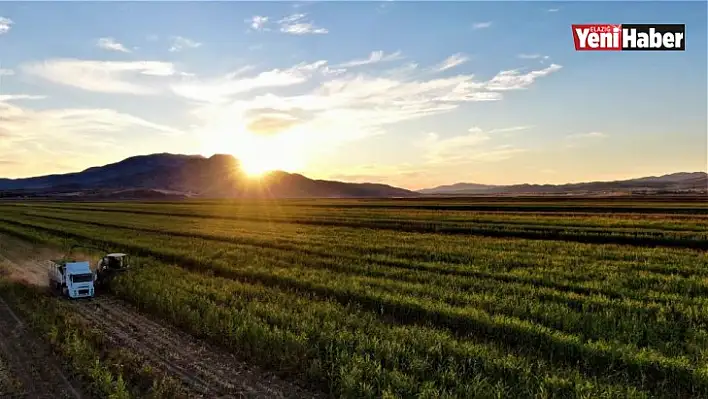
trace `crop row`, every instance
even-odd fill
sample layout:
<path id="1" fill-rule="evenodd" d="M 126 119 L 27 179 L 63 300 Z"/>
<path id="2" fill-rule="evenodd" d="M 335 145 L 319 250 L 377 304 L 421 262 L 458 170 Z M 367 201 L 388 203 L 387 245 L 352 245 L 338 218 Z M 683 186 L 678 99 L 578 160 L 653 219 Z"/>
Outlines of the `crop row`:
<path id="1" fill-rule="evenodd" d="M 592 283 L 584 287 L 611 296 L 631 296 L 634 290 L 644 296 L 657 297 L 673 292 L 666 300 L 673 300 L 687 294 L 700 294 L 705 291 L 702 280 L 706 273 L 707 256 L 695 251 L 641 249 L 612 246 L 570 245 L 566 243 L 486 239 L 467 240 L 460 238 L 453 240 L 434 234 L 415 234 L 409 235 L 389 233 L 375 234 L 355 230 L 317 231 L 310 230 L 291 232 L 280 226 L 266 226 L 263 236 L 257 231 L 250 234 L 233 226 L 226 226 L 224 231 L 234 229 L 231 235 L 225 235 L 142 228 L 132 224 L 122 227 L 105 224 L 96 227 L 93 223 L 60 221 L 51 219 L 16 215 L 14 221 L 47 227 L 83 233 L 89 237 L 105 237 L 107 227 L 111 232 L 111 237 L 124 237 L 130 243 L 136 232 L 150 241 L 152 248 L 176 248 L 180 253 L 213 258 L 218 261 L 224 248 L 235 248 L 241 256 L 276 257 L 287 263 L 305 262 L 307 268 L 333 268 L 339 272 L 354 274 L 372 272 L 372 265 L 378 265 L 382 272 L 394 279 L 404 279 L 418 271 L 451 276 L 479 278 L 483 272 L 507 271 L 508 278 L 539 277 L 544 276 L 550 279 L 537 279 L 533 284 L 542 284 L 543 280 L 550 280 L 561 286 L 563 282 Z M 364 269 L 352 267 L 363 262 L 367 265 Z M 345 267 L 333 266 L 333 262 L 346 263 Z M 270 227 L 282 235 L 273 237 Z M 221 249 L 216 252 L 209 252 L 214 245 Z M 211 225 L 197 226 L 212 231 Z M 425 276 L 423 281 L 430 283 L 431 276 Z M 651 287 L 656 287 L 658 292 L 652 293 Z M 365 256 L 367 251 L 375 256 Z M 379 244 L 370 247 L 371 242 Z"/>
<path id="2" fill-rule="evenodd" d="M 586 376 L 575 368 L 509 352 L 505 345 L 459 339 L 444 331 L 423 326 L 390 324 L 374 313 L 362 310 L 355 305 L 311 298 L 257 284 L 251 284 L 195 273 L 143 258 L 140 268 L 117 279 L 114 287 L 116 294 L 128 299 L 144 310 L 161 316 L 196 335 L 224 345 L 246 359 L 282 373 L 303 375 L 314 383 L 320 383 L 339 397 L 385 397 L 418 395 L 422 397 L 496 396 L 529 397 L 596 397 L 600 396 L 647 397 L 636 385 L 644 385 L 641 381 L 623 373 L 615 374 L 609 382 L 605 376 Z M 20 233 L 39 240 L 56 242 L 58 237 L 24 228 Z M 654 380 L 644 388 L 654 388 L 668 395 L 677 392 L 676 387 Z M 683 379 L 678 392 L 694 392 L 697 386 Z M 629 378 L 633 385 L 616 383 L 623 378 Z"/>
<path id="3" fill-rule="evenodd" d="M 177 202 L 149 202 L 159 207 L 167 206 L 171 207 L 194 206 L 205 208 L 216 208 L 221 207 L 229 209 L 253 207 L 265 207 L 276 210 L 319 208 L 336 210 L 347 209 L 356 209 L 360 211 L 375 209 L 381 210 L 385 209 L 398 211 L 407 210 L 463 211 L 538 212 L 608 213 L 615 214 L 625 213 L 668 214 L 691 214 L 708 215 L 708 208 L 703 197 L 698 196 L 689 201 L 643 201 L 639 200 L 627 201 L 609 201 L 601 199 L 593 199 L 585 201 L 554 201 L 540 200 L 522 201 L 466 200 L 429 200 L 425 201 L 407 200 L 299 200 L 271 200 L 199 201 Z M 90 203 L 75 203 L 65 204 L 43 201 L 43 203 L 61 206 L 79 206 L 106 205 L 106 202 Z M 111 206 L 124 205 L 124 203 L 107 203 Z M 136 206 L 131 203 L 126 206 Z"/>
<path id="4" fill-rule="evenodd" d="M 499 237 L 510 237 L 545 240 L 558 240 L 591 243 L 611 243 L 644 246 L 670 246 L 701 249 L 708 249 L 708 234 L 704 231 L 685 231 L 645 229 L 593 227 L 557 226 L 549 225 L 489 223 L 453 221 L 342 218 L 337 216 L 315 217 L 301 217 L 269 215 L 235 215 L 227 216 L 201 212 L 185 213 L 176 213 L 171 210 L 150 210 L 138 209 L 128 210 L 109 208 L 87 208 L 88 211 L 104 213 L 118 213 L 126 215 L 155 216 L 161 217 L 170 216 L 211 219 L 221 219 L 275 223 L 283 223 L 320 226 L 378 229 L 400 232 L 412 232 Z"/>
<path id="5" fill-rule="evenodd" d="M 226 219 L 172 218 L 150 215 L 128 218 L 108 212 L 99 212 L 84 214 L 66 211 L 54 212 L 36 212 L 15 214 L 20 220 L 37 217 L 56 221 L 75 222 L 108 228 L 121 228 L 148 233 L 155 233 L 293 251 L 314 256 L 336 256 L 350 261 L 369 260 L 395 267 L 417 267 L 422 262 L 440 262 L 456 264 L 475 264 L 483 261 L 487 266 L 494 264 L 499 269 L 508 271 L 521 268 L 538 268 L 540 261 L 556 260 L 564 270 L 570 267 L 589 279 L 604 278 L 607 274 L 632 270 L 687 277 L 708 276 L 704 257 L 695 252 L 625 248 L 608 251 L 606 246 L 571 245 L 567 243 L 472 238 L 461 236 L 449 236 L 325 226 L 307 226 L 278 222 L 249 222 Z M 577 261 L 589 258 L 606 260 L 621 270 L 585 266 Z M 435 267 L 437 272 L 458 275 L 470 275 L 467 266 Z M 523 259 L 522 254 L 534 255 Z"/>
<path id="6" fill-rule="evenodd" d="M 0 207 L 13 208 L 42 208 L 86 211 L 97 210 L 148 211 L 160 212 L 166 209 L 175 214 L 199 214 L 215 216 L 262 216 L 299 219 L 333 217 L 351 219 L 386 219 L 485 222 L 496 222 L 526 224 L 548 224 L 555 225 L 670 229 L 674 227 L 679 230 L 686 229 L 694 231 L 708 225 L 708 215 L 698 214 L 628 214 L 567 212 L 563 210 L 543 212 L 480 211 L 432 210 L 412 208 L 406 209 L 373 208 L 316 206 L 312 204 L 294 205 L 290 202 L 241 204 L 219 203 L 207 206 L 189 201 L 170 205 L 166 208 L 163 204 L 150 202 L 130 203 L 18 203 L 8 202 L 0 203 Z"/>
<path id="7" fill-rule="evenodd" d="M 268 257 L 251 249 L 240 247 L 231 251 L 247 251 L 260 256 L 244 257 L 236 252 L 230 255 L 228 246 L 184 241 L 168 236 L 161 238 L 156 234 L 137 235 L 114 229 L 104 233 L 114 243 L 124 245 L 144 243 L 139 250 L 160 258 L 188 265 L 197 270 L 294 291 L 301 295 L 310 293 L 342 303 L 354 302 L 372 312 L 383 306 L 385 316 L 407 325 L 423 320 L 461 335 L 476 334 L 477 339 L 491 338 L 494 342 L 512 345 L 519 352 L 531 343 L 535 356 L 550 356 L 568 361 L 589 360 L 586 373 L 605 367 L 607 362 L 619 370 L 631 373 L 654 373 L 660 375 L 675 373 L 678 378 L 694 378 L 689 366 L 677 367 L 685 360 L 663 356 L 646 348 L 641 350 L 633 346 L 612 345 L 606 340 L 609 350 L 595 350 L 591 341 L 586 342 L 579 336 L 560 333 L 538 321 L 555 320 L 556 324 L 562 319 L 573 320 L 572 312 L 561 318 L 548 319 L 563 308 L 541 305 L 526 311 L 522 305 L 514 308 L 511 301 L 491 309 L 502 314 L 498 317 L 490 314 L 484 307 L 493 305 L 494 300 L 483 303 L 484 297 L 461 297 L 452 298 L 466 306 L 453 306 L 421 288 L 421 285 L 396 285 L 393 276 L 378 275 L 382 278 L 379 291 L 374 288 L 377 281 L 308 270 L 318 263 L 316 259 L 302 258 L 298 264 L 297 259 L 280 258 L 282 266 L 273 267 L 275 253 Z M 696 311 L 689 308 L 679 319 L 687 323 L 684 329 L 676 328 L 677 336 L 673 338 L 664 335 L 672 331 L 664 323 L 664 332 L 652 331 L 657 342 L 677 343 L 687 339 L 695 344 L 701 336 L 691 337 L 686 335 L 693 323 L 705 321 L 702 315 L 697 319 L 687 319 L 685 315 Z M 353 275 L 360 274 L 385 273 L 385 268 L 376 269 L 375 265 L 339 265 L 337 272 L 342 273 L 349 268 Z M 72 234 L 78 234 L 80 238 L 101 237 L 101 229 L 77 225 Z M 440 287 L 468 284 L 470 279 L 459 279 L 438 280 Z M 610 361 L 615 350 L 627 353 L 628 359 L 622 359 L 615 364 Z M 54 232 L 73 231 L 66 223 L 57 223 Z M 636 365 L 644 355 L 655 359 L 637 369 Z M 588 324 L 575 324 L 576 331 L 593 331 L 586 326 L 593 324 L 591 319 Z M 653 320 L 638 319 L 636 326 L 640 328 Z M 420 275 L 421 279 L 434 281 L 434 275 Z M 516 312 L 523 315 L 523 319 L 503 313 Z M 605 320 L 610 321 L 623 314 L 610 314 Z M 495 287 L 503 288 L 507 285 L 494 281 Z M 656 287 L 661 291 L 668 286 L 666 280 L 663 286 Z M 31 222 L 34 227 L 42 227 L 41 223 Z M 205 256 L 215 252 L 219 258 Z M 659 317 L 665 317 L 667 312 L 658 312 Z M 523 303 L 523 299 L 516 297 L 516 303 Z M 640 334 L 644 331 L 635 329 L 634 333 Z M 596 334 L 604 328 L 596 328 Z M 121 236 L 126 238 L 117 243 Z M 423 300 L 414 299 L 423 296 Z"/>

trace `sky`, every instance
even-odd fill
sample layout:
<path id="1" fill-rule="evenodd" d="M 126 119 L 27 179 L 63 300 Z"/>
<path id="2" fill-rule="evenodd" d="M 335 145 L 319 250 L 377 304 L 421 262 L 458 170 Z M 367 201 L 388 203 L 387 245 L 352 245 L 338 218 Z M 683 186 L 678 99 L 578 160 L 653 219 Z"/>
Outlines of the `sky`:
<path id="1" fill-rule="evenodd" d="M 76 171 L 150 153 L 233 154 L 254 177 L 270 168 L 300 173 L 312 178 L 360 182 L 379 182 L 414 189 L 461 182 L 492 184 L 547 183 L 612 180 L 685 171 L 706 171 L 708 146 L 706 2 L 385 2 L 0 2 L 0 177 L 15 178 Z M 582 23 L 686 23 L 686 52 L 576 52 L 570 25 Z"/>

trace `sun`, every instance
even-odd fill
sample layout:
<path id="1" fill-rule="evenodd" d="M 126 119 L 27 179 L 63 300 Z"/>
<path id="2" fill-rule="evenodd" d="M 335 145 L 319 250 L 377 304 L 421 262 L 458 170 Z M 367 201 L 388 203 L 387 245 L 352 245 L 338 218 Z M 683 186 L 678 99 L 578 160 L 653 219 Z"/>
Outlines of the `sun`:
<path id="1" fill-rule="evenodd" d="M 286 142 L 272 139 L 266 139 L 262 138 L 258 140 L 242 140 L 240 148 L 234 151 L 233 154 L 239 161 L 241 169 L 246 175 L 252 178 L 257 178 L 269 172 L 278 170 L 288 172 L 294 172 L 303 166 L 303 160 L 300 152 L 297 147 L 290 145 Z"/>
<path id="2" fill-rule="evenodd" d="M 269 172 L 278 170 L 292 173 L 300 171 L 304 168 L 308 144 L 299 135 L 291 134 L 282 134 L 266 136 L 255 134 L 240 126 L 231 124 L 224 124 L 208 131 L 202 138 L 202 148 L 204 153 L 213 154 L 217 153 L 233 155 L 239 162 L 239 168 L 246 176 L 256 179 Z"/>
<path id="3" fill-rule="evenodd" d="M 276 170 L 281 169 L 280 167 L 276 166 L 278 162 L 268 158 L 264 158 L 258 159 L 256 156 L 251 159 L 240 157 L 240 163 L 241 169 L 247 176 L 252 178 L 259 177 L 268 172 Z"/>

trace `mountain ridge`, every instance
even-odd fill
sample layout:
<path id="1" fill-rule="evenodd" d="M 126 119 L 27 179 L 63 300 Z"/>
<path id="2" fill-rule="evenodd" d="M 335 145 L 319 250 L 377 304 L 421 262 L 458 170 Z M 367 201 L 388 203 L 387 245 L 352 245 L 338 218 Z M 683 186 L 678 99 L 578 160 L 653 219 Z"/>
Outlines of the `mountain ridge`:
<path id="1" fill-rule="evenodd" d="M 15 179 L 0 179 L 0 190 L 5 192 L 5 197 L 17 195 L 75 197 L 86 196 L 106 198 L 141 197 L 174 198 L 187 197 L 216 198 L 254 197 L 304 198 L 317 197 L 333 198 L 344 197 L 395 197 L 416 196 L 415 192 L 383 184 L 365 183 L 349 183 L 334 181 L 310 179 L 302 175 L 278 171 L 269 172 L 257 179 L 248 178 L 241 169 L 239 161 L 231 155 L 216 154 L 208 158 L 203 156 L 162 153 L 130 157 L 120 161 L 100 166 L 87 168 L 79 172 Z"/>
<path id="2" fill-rule="evenodd" d="M 708 192 L 708 172 L 677 172 L 658 176 L 649 176 L 623 180 L 582 182 L 576 183 L 552 184 L 531 184 L 527 183 L 507 185 L 489 185 L 473 183 L 457 183 L 418 190 L 417 193 L 432 195 L 518 194 L 559 194 L 582 193 L 615 192 L 660 192 L 664 191 L 679 192 L 683 191 L 692 192 Z"/>
<path id="3" fill-rule="evenodd" d="M 556 184 L 532 184 L 496 185 L 461 182 L 415 191 L 379 183 L 355 183 L 330 180 L 312 179 L 300 174 L 281 171 L 268 172 L 257 179 L 248 178 L 240 167 L 240 162 L 232 155 L 216 154 L 208 158 L 200 155 L 158 153 L 135 156 L 101 166 L 90 167 L 78 172 L 14 179 L 0 179 L 0 197 L 30 196 L 35 197 L 142 198 L 228 198 L 251 197 L 300 198 L 365 198 L 475 195 L 586 194 L 708 192 L 708 174 L 704 172 L 681 172 L 623 180 Z"/>

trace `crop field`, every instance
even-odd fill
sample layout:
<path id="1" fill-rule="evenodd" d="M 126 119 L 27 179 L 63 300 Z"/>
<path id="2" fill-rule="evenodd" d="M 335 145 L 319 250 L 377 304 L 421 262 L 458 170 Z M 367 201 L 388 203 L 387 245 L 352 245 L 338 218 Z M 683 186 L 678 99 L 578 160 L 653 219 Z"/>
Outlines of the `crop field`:
<path id="1" fill-rule="evenodd" d="M 134 255 L 137 267 L 113 281 L 111 296 L 132 304 L 137 311 L 218 347 L 245 362 L 333 397 L 537 397 L 708 397 L 708 200 L 684 200 L 435 199 L 431 200 L 326 200 L 159 202 L 0 202 L 0 233 L 37 245 L 65 248 L 73 242 L 99 246 Z"/>

